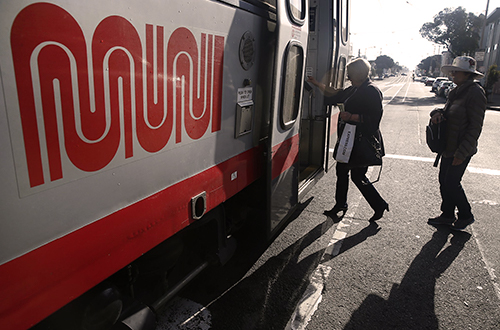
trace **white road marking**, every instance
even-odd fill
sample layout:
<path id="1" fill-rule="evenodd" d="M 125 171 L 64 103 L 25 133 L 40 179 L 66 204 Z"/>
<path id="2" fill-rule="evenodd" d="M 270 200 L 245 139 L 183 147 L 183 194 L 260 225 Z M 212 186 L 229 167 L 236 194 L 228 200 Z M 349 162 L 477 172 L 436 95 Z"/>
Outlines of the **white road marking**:
<path id="1" fill-rule="evenodd" d="M 485 256 L 484 249 L 477 236 L 473 225 L 470 225 L 471 230 L 474 238 L 477 244 L 479 250 L 481 254 L 481 256 L 489 275 L 493 285 L 495 289 L 495 293 L 500 300 L 500 286 L 498 282 L 497 284 L 497 277 L 495 274 L 495 269 L 494 269 L 492 264 L 489 262 Z"/>
<path id="2" fill-rule="evenodd" d="M 402 103 L 404 103 L 408 94 L 409 89 L 411 85 L 412 84 L 408 83 L 408 87 L 405 93 L 405 95 L 403 99 Z"/>
<path id="3" fill-rule="evenodd" d="M 487 169 L 472 167 L 467 167 L 468 171 L 472 173 L 485 174 L 492 175 L 496 175 L 496 176 L 500 175 L 500 170 Z"/>
<path id="4" fill-rule="evenodd" d="M 435 158 L 419 157 L 403 155 L 400 155 L 386 154 L 385 157 L 389 158 L 415 161 L 430 162 L 434 162 Z M 489 169 L 481 168 L 470 166 L 468 166 L 467 169 L 469 172 L 477 174 L 485 174 L 489 175 L 500 176 L 500 170 Z"/>
<path id="5" fill-rule="evenodd" d="M 499 205 L 499 203 L 494 201 L 488 200 L 483 200 L 479 201 L 474 201 L 471 203 L 476 204 L 481 204 L 493 206 Z"/>
<path id="6" fill-rule="evenodd" d="M 386 154 L 384 157 L 388 158 L 397 159 L 407 160 L 412 161 L 429 162 L 433 163 L 435 160 L 435 158 L 424 157 L 410 156 L 406 155 L 402 155 Z M 480 168 L 478 167 L 468 166 L 467 169 L 470 173 L 481 174 L 500 176 L 500 170 L 490 169 Z M 330 148 L 330 152 L 332 152 L 335 150 L 332 148 Z"/>
<path id="7" fill-rule="evenodd" d="M 383 103 L 383 106 L 385 106 L 389 104 L 399 93 L 404 86 L 404 85 L 403 83 L 399 89 L 389 101 L 385 103 Z"/>
<path id="8" fill-rule="evenodd" d="M 425 162 L 434 162 L 435 160 L 434 158 L 422 157 L 410 156 L 404 155 L 400 155 L 386 154 L 385 157 L 388 158 L 400 159 L 407 160 Z"/>

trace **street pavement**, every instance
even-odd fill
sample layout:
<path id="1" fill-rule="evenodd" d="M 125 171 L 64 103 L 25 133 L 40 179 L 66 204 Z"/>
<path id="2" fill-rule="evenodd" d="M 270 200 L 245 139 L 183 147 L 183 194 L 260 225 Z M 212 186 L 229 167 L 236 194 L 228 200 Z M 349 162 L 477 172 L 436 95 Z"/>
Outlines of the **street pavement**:
<path id="1" fill-rule="evenodd" d="M 341 220 L 332 234 L 329 248 L 325 248 L 322 260 L 311 277 L 309 287 L 287 325 L 287 329 L 500 329 L 500 297 L 499 282 L 495 272 L 500 266 L 498 237 L 500 233 L 499 212 L 500 207 L 498 154 L 494 150 L 484 151 L 478 162 L 473 159 L 463 180 L 463 184 L 473 208 L 477 221 L 463 232 L 454 231 L 444 226 L 429 226 L 426 219 L 439 215 L 438 169 L 432 166 L 433 154 L 428 151 L 423 134 L 430 110 L 445 103 L 428 93 L 430 88 L 406 80 L 404 84 L 394 79 L 395 89 L 380 83 L 385 96 L 385 111 L 381 126 L 388 154 L 384 159 L 382 178 L 375 186 L 390 205 L 390 210 L 375 225 L 367 221 L 373 212 L 352 182 L 349 195 L 349 211 Z M 296 221 L 311 221 L 333 205 L 335 174 L 332 169 L 306 198 L 314 198 Z M 488 110 L 481 143 L 486 146 L 498 144 L 500 115 Z M 378 168 L 373 168 L 369 173 L 372 180 L 378 175 Z M 484 155 L 495 156 L 491 160 Z"/>

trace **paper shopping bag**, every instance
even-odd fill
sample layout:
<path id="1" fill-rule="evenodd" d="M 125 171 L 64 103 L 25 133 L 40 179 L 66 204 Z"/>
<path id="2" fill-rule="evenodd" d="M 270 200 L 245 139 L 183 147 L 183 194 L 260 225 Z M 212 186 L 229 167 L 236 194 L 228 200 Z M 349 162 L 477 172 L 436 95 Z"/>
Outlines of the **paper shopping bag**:
<path id="1" fill-rule="evenodd" d="M 334 156 L 335 160 L 341 163 L 348 163 L 350 158 L 354 143 L 356 128 L 356 126 L 351 124 L 346 123 L 336 148 Z"/>

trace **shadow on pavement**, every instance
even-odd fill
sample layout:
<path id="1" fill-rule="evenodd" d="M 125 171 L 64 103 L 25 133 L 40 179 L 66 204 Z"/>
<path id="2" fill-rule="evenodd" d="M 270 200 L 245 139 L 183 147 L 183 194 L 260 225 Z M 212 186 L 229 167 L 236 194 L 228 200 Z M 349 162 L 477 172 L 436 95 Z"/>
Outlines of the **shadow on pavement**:
<path id="1" fill-rule="evenodd" d="M 306 256 L 303 255 L 304 250 L 319 239 L 337 222 L 330 218 L 318 224 L 313 228 L 299 236 L 283 250 L 270 257 L 252 273 L 252 269 L 269 247 L 271 255 L 273 247 L 268 244 L 261 244 L 250 228 L 242 229 L 243 234 L 238 241 L 238 250 L 235 255 L 224 267 L 208 271 L 197 279 L 182 293 L 186 298 L 197 297 L 197 301 L 210 309 L 211 313 L 211 329 L 283 329 L 286 325 L 296 306 L 309 284 L 307 280 L 320 262 L 324 249 L 316 251 Z M 314 198 L 310 199 L 300 204 L 288 222 L 290 223 L 297 219 Z M 184 325 L 188 326 L 197 323 L 195 317 Z M 203 300 L 199 300 L 201 291 Z"/>
<path id="2" fill-rule="evenodd" d="M 410 266 L 400 284 L 394 284 L 388 300 L 373 294 L 369 295 L 352 315 L 350 320 L 344 329 L 421 329 L 439 329 L 438 320 L 435 314 L 434 303 L 436 279 L 451 265 L 471 236 L 468 232 L 453 232 L 446 228 L 438 228 L 429 242 L 425 244 Z M 449 246 L 441 252 L 451 234 L 452 236 Z"/>
<path id="3" fill-rule="evenodd" d="M 376 235 L 381 229 L 376 222 L 370 222 L 369 225 L 357 233 L 342 240 L 340 250 L 337 254 L 332 255 L 328 254 L 325 254 L 321 262 L 322 263 L 326 262 L 356 246 L 360 244 L 365 241 L 368 237 Z"/>
<path id="4" fill-rule="evenodd" d="M 307 280 L 320 262 L 324 250 L 319 250 L 301 258 L 303 251 L 327 232 L 336 223 L 330 217 L 323 222 L 319 224 L 299 238 L 280 253 L 271 257 L 262 265 L 250 275 L 246 277 L 242 276 L 237 280 L 233 279 L 231 288 L 221 296 L 210 308 L 212 315 L 212 329 L 283 329 L 286 325 L 296 306 L 300 300 L 309 283 Z M 259 253 L 258 251 L 254 256 L 246 261 L 247 270 L 253 266 Z M 306 206 L 299 208 L 299 210 L 291 219 L 297 218 Z M 234 305 L 238 301 L 237 313 L 227 313 L 227 311 L 235 310 Z"/>
<path id="5" fill-rule="evenodd" d="M 365 241 L 368 237 L 376 235 L 381 229 L 376 222 L 370 222 L 370 224 L 357 233 L 344 239 L 339 254 L 343 253 Z"/>

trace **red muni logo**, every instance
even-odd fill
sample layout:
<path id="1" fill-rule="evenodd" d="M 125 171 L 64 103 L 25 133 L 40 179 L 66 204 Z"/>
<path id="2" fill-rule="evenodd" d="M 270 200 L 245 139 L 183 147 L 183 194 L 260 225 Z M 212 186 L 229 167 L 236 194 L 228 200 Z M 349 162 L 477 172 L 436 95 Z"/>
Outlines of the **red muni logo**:
<path id="1" fill-rule="evenodd" d="M 161 152 L 170 145 L 180 143 L 184 140 L 196 140 L 221 129 L 221 108 L 224 37 L 202 32 L 198 42 L 190 28 L 181 27 L 176 29 L 166 38 L 164 26 L 144 25 L 145 40 L 142 40 L 135 26 L 128 20 L 119 16 L 107 16 L 96 26 L 89 45 L 78 22 L 63 8 L 49 3 L 37 3 L 25 7 L 16 17 L 11 29 L 11 44 L 25 153 L 30 187 L 62 179 L 67 165 L 85 172 L 96 172 L 106 167 L 113 159 L 122 165 L 136 158 L 138 153 L 147 154 Z"/>

